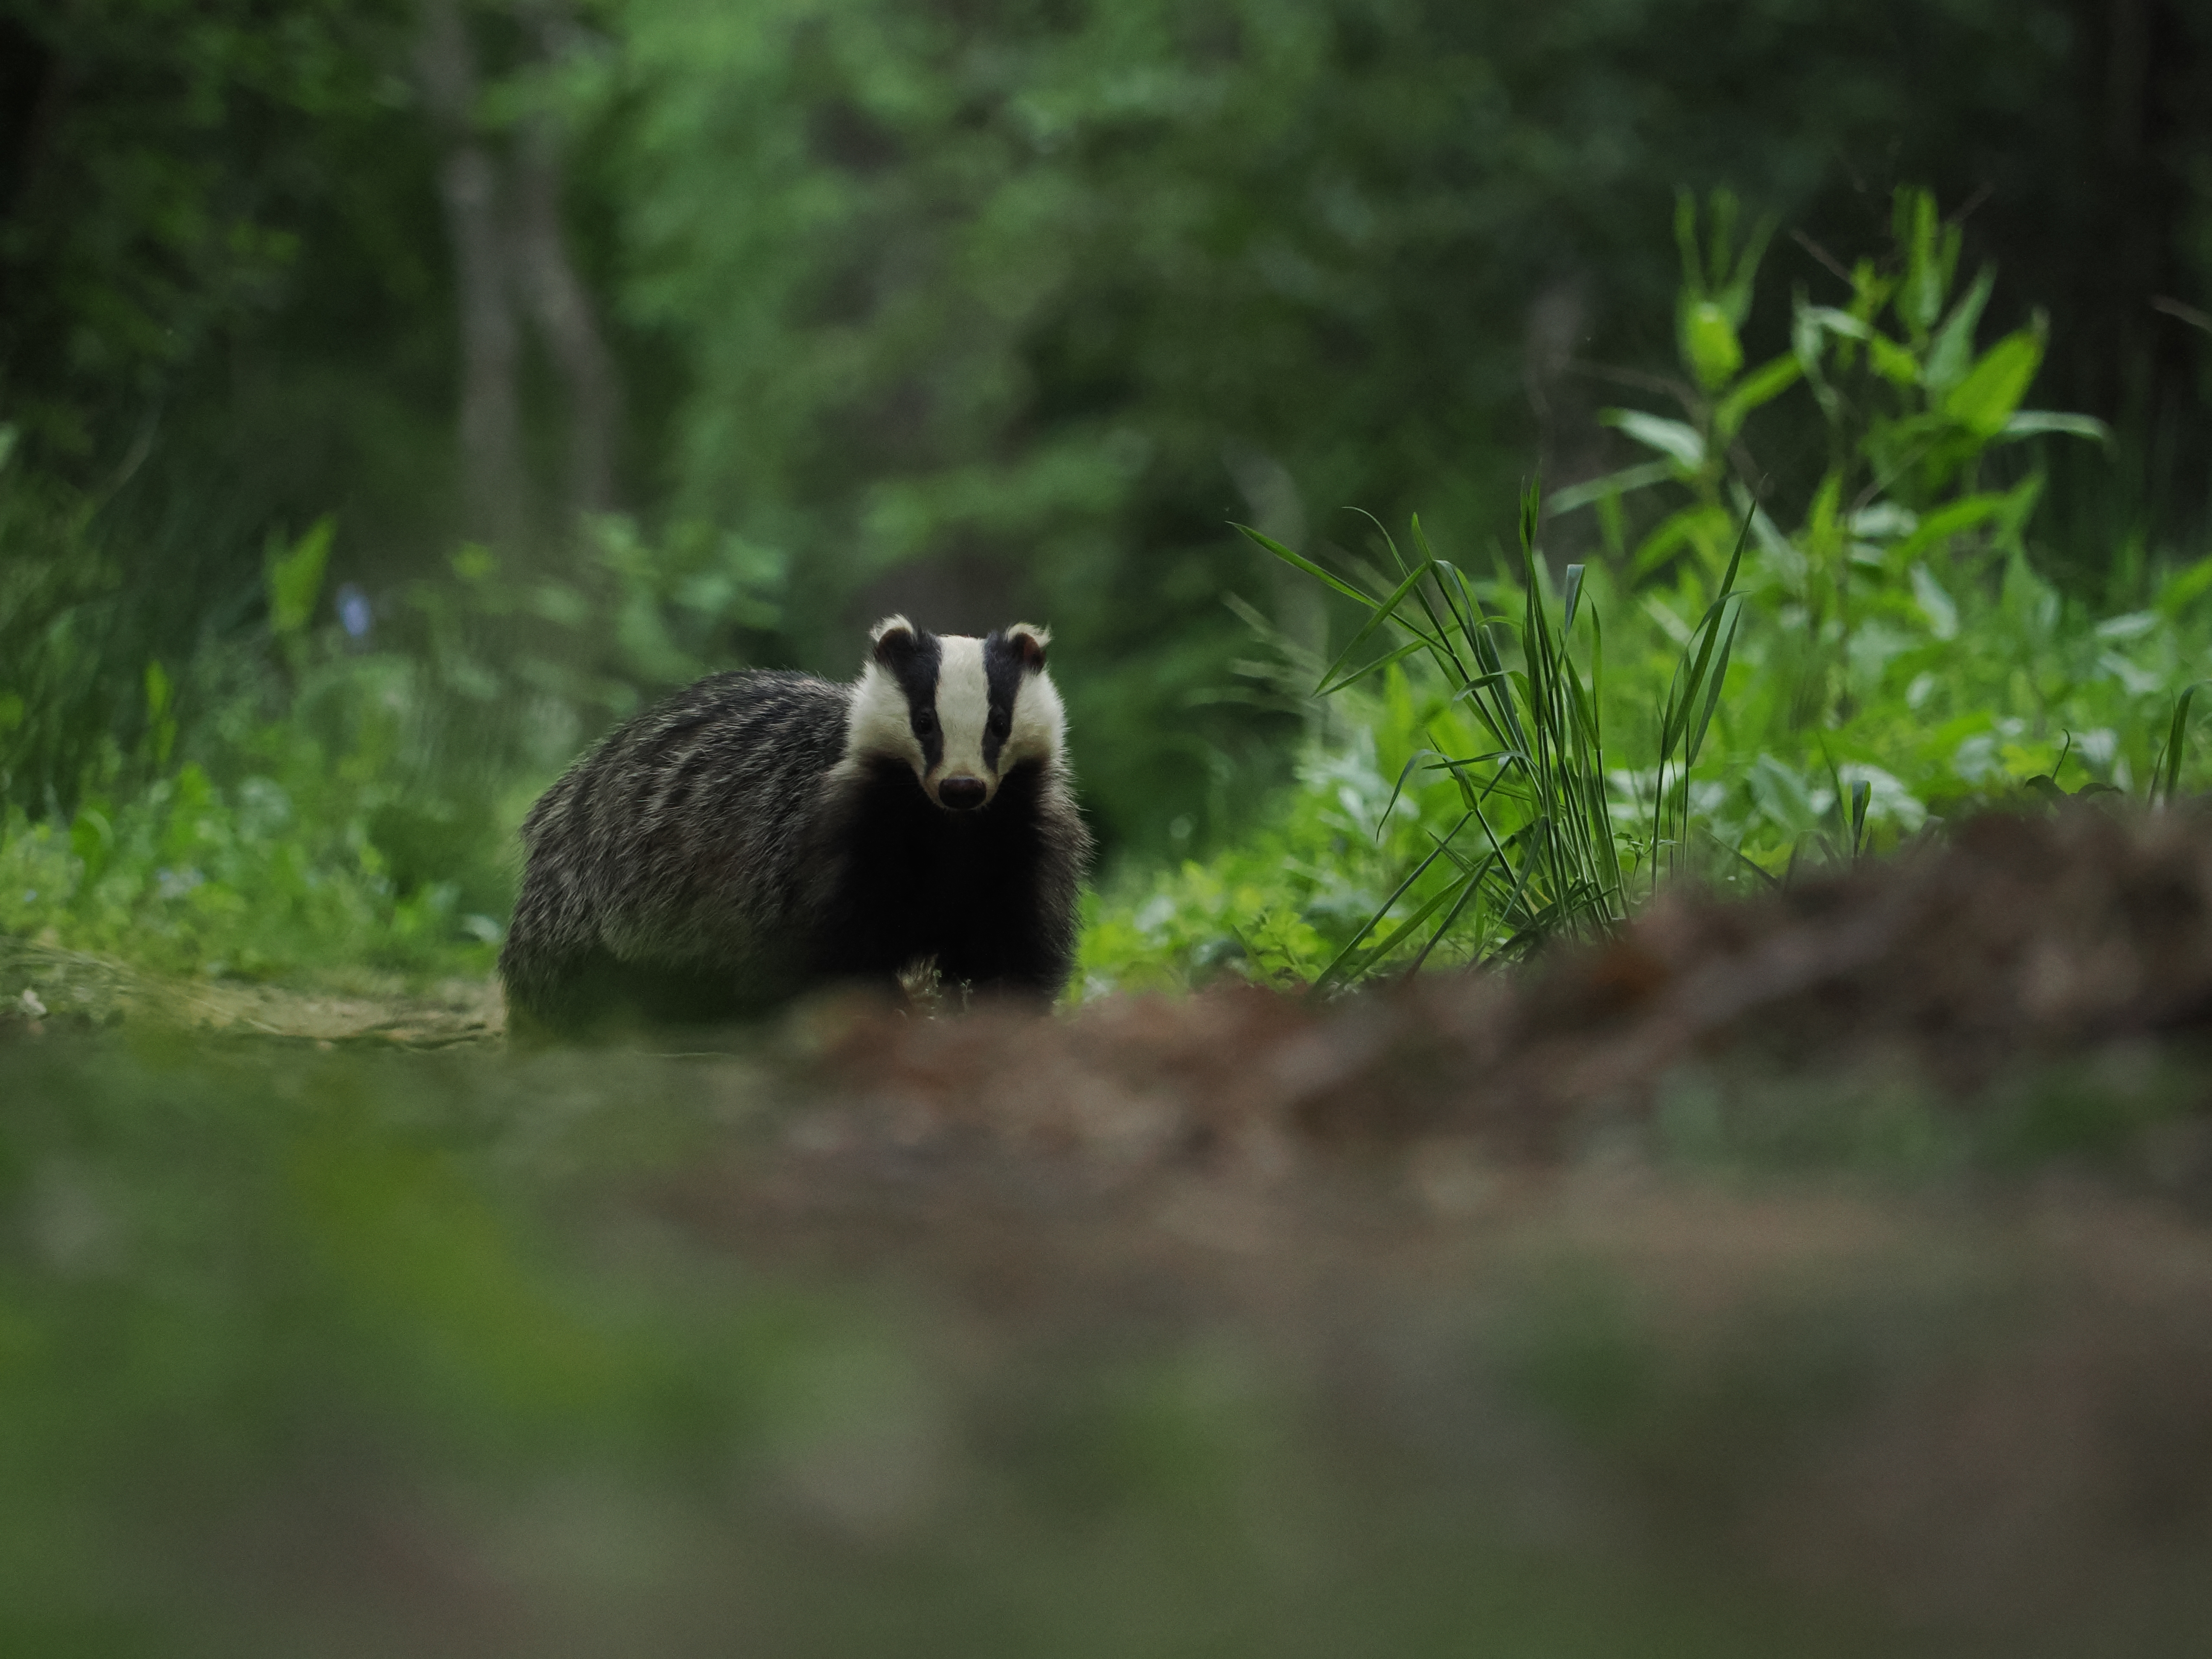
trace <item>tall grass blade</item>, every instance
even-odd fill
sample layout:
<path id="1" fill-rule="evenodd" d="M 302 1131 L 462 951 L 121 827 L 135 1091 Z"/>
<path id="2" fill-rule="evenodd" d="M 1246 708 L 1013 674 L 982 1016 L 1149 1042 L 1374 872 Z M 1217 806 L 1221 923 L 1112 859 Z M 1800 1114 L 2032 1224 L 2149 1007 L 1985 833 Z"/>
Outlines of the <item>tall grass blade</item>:
<path id="1" fill-rule="evenodd" d="M 2166 740 L 2154 765 L 2148 803 L 2153 806 L 2171 805 L 2178 792 L 2179 774 L 2185 750 L 2185 741 L 2191 709 L 2196 693 L 2212 683 L 2202 680 L 2188 686 L 2178 698 Z"/>

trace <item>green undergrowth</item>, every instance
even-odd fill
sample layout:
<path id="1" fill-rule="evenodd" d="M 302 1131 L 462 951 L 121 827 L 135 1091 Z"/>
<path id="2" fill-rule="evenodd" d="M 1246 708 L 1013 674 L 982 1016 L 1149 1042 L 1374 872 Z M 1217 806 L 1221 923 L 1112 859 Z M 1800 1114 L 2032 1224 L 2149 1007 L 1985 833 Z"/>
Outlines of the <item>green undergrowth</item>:
<path id="1" fill-rule="evenodd" d="M 728 635 L 771 614 L 779 573 L 754 548 L 706 540 L 648 549 L 624 520 L 597 521 L 580 554 L 552 569 L 518 574 L 482 547 L 464 546 L 438 578 L 413 583 L 383 606 L 325 581 L 331 522 L 269 548 L 258 623 L 203 644 L 175 667 L 150 658 L 127 670 L 131 696 L 88 701 L 102 678 L 87 597 L 39 588 L 39 571 L 99 559 L 99 545 L 80 523 L 0 515 L 18 562 L 8 571 L 27 615 L 43 594 L 47 616 L 0 678 L 0 932 L 179 974 L 392 990 L 489 972 L 512 900 L 518 825 L 531 800 L 591 737 L 660 689 L 697 677 L 728 650 Z M 65 805 L 45 763 L 83 750 Z M 68 728 L 71 718 L 107 722 L 95 739 Z M 0 458 L 0 506 L 17 486 Z"/>
<path id="2" fill-rule="evenodd" d="M 1296 783 L 1262 819 L 1202 860 L 1113 870 L 1089 907 L 1078 991 L 1187 987 L 1225 972 L 1273 984 L 1347 983 L 1418 965 L 1520 957 L 1550 938 L 1606 933 L 1673 875 L 1755 891 L 1820 863 L 1879 854 L 1968 812 L 2092 793 L 2148 802 L 2205 787 L 2203 721 L 2192 690 L 2212 662 L 2212 559 L 2150 558 L 2123 544 L 2101 594 L 2061 591 L 2038 567 L 2041 446 L 2106 442 L 2096 422 L 2027 404 L 2046 339 L 2039 317 L 1984 340 L 1996 279 L 1959 270 L 1959 238 L 1923 192 L 1899 194 L 1893 249 L 1856 265 L 1832 304 L 1790 295 L 1787 349 L 1754 363 L 1744 349 L 1767 225 L 1743 228 L 1731 200 L 1684 204 L 1674 406 L 1606 413 L 1641 459 L 1523 505 L 1517 545 L 1475 547 L 1370 523 L 1353 546 L 1301 550 L 1252 535 L 1335 604 L 1332 651 L 1239 604 L 1261 648 L 1237 667 L 1250 701 L 1319 692 Z M 775 556 L 737 538 L 696 534 L 648 546 L 624 520 L 604 520 L 544 568 L 514 571 L 479 547 L 379 603 L 325 581 L 331 526 L 271 543 L 252 619 L 177 659 L 130 654 L 125 599 L 103 574 L 98 514 L 11 473 L 1 441 L 0 931 L 185 975 L 407 984 L 487 972 L 512 898 L 518 823 L 532 797 L 596 733 L 660 690 L 735 659 L 777 617 L 783 574 Z"/>
<path id="3" fill-rule="evenodd" d="M 1739 238 L 1734 202 L 1683 203 L 1678 416 L 1618 409 L 1606 417 L 1652 458 L 1525 506 L 1516 555 L 1434 546 L 1417 519 L 1403 538 L 1382 528 L 1322 562 L 1252 532 L 1253 542 L 1346 600 L 1346 641 L 1328 663 L 1244 608 L 1268 653 L 1245 672 L 1327 700 L 1293 792 L 1245 842 L 1171 869 L 1119 872 L 1095 908 L 1083 955 L 1085 988 L 1188 986 L 1224 970 L 1274 984 L 1346 981 L 1423 963 L 1516 957 L 1551 937 L 1604 933 L 1674 875 L 1753 892 L 1818 864 L 1875 854 L 1974 811 L 2039 807 L 2082 793 L 2156 804 L 2207 782 L 2196 690 L 2212 660 L 2212 557 L 2150 564 L 2123 550 L 2103 597 L 2064 593 L 2037 569 L 2032 532 L 2042 480 L 2035 445 L 2105 441 L 2097 422 L 2024 405 L 2045 343 L 2041 317 L 1984 345 L 1976 339 L 1996 279 L 1960 280 L 1958 237 L 1923 191 L 1899 193 L 1894 252 L 1858 264 L 1843 306 L 1793 295 L 1790 349 L 1747 367 L 1740 340 L 1769 225 Z M 1820 458 L 1778 482 L 1759 465 L 1753 416 L 1773 416 L 1778 453 Z M 1595 538 L 1595 557 L 1555 562 L 1547 544 Z"/>

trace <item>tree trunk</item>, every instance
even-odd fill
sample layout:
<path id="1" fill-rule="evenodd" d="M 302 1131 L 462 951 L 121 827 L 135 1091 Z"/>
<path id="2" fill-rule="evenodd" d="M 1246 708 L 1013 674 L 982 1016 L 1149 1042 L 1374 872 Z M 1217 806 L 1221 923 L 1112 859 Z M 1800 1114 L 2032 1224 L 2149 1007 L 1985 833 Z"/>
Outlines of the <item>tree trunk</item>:
<path id="1" fill-rule="evenodd" d="M 570 258 L 562 221 L 562 171 L 559 134 L 551 118 L 540 114 L 523 124 L 514 158 L 515 206 L 514 279 L 534 317 L 565 387 L 570 432 L 567 501 L 578 512 L 604 511 L 611 502 L 613 449 L 620 404 L 618 382 L 587 291 Z M 524 12 L 544 60 L 558 59 L 572 45 L 574 30 L 564 11 L 551 5 L 532 5 Z"/>
<path id="2" fill-rule="evenodd" d="M 503 247 L 499 169 L 474 125 L 477 77 L 473 52 L 457 0 L 424 0 L 417 63 L 428 110 L 447 148 L 439 180 L 454 257 L 462 362 L 460 444 L 468 528 L 495 544 L 515 545 L 524 532 L 526 507 L 517 395 L 517 334 Z"/>

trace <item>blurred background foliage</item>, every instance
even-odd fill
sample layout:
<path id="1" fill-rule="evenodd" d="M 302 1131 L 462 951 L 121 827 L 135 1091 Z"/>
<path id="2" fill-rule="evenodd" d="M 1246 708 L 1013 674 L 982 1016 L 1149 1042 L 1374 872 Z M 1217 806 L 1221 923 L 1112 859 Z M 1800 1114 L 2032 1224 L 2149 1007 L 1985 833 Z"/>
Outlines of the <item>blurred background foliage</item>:
<path id="1" fill-rule="evenodd" d="M 0 789 L 11 815 L 0 924 L 50 927 L 59 880 L 77 938 L 160 934 L 181 963 L 278 970 L 313 953 L 222 928 L 223 892 L 285 891 L 275 864 L 312 841 L 298 903 L 376 919 L 394 963 L 477 962 L 505 910 L 511 827 L 528 794 L 614 716 L 707 667 L 760 662 L 848 673 L 865 623 L 894 608 L 962 630 L 1027 617 L 1053 623 L 1090 809 L 1124 865 L 1236 848 L 1324 723 L 1285 665 L 1335 654 L 1321 592 L 1234 535 L 1232 520 L 1327 558 L 1379 550 L 1356 506 L 1471 552 L 1506 537 L 1524 477 L 1566 491 L 1668 457 L 1608 404 L 1682 401 L 1787 352 L 1806 310 L 1866 311 L 1857 259 L 1892 249 L 1894 187 L 1925 183 L 1947 216 L 1951 297 L 1993 264 L 1979 342 L 2034 334 L 2033 405 L 2101 419 L 2111 444 L 2041 436 L 1993 457 L 1975 492 L 2036 488 L 2038 510 L 1959 604 L 2131 615 L 2203 542 L 2212 500 L 2212 20 L 2180 0 L 1885 0 L 1839 11 L 1778 0 L 1581 0 L 1537 9 L 1380 0 L 914 3 L 681 0 L 0 0 Z M 1834 422 L 1802 392 L 1762 410 L 1757 443 L 1556 514 L 1545 551 L 1626 585 L 1690 579 L 1640 546 L 1685 509 L 1752 483 L 1801 516 L 1832 458 Z M 1724 186 L 1777 228 L 1753 291 L 1711 272 L 1741 362 L 1705 365 L 1670 226 L 1678 190 Z M 1342 770 L 1353 720 L 1305 765 Z"/>

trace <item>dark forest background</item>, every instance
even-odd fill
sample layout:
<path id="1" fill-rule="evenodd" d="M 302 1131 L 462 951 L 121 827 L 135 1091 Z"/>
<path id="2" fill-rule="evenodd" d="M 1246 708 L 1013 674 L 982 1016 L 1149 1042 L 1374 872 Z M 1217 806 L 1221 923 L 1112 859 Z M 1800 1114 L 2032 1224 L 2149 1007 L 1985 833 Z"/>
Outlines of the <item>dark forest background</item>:
<path id="1" fill-rule="evenodd" d="M 405 596 L 454 569 L 480 593 L 532 593 L 542 683 L 560 665 L 640 689 L 740 660 L 849 672 L 866 622 L 893 608 L 952 630 L 1028 617 L 1054 626 L 1094 805 L 1110 841 L 1143 847 L 1179 809 L 1227 813 L 1272 776 L 1291 715 L 1224 685 L 1249 630 L 1220 600 L 1239 592 L 1294 634 L 1314 622 L 1227 526 L 1243 520 L 1297 544 L 1358 535 L 1349 506 L 1476 545 L 1509 523 L 1521 479 L 1570 484 L 1628 458 L 1595 411 L 1671 363 L 1674 192 L 1724 185 L 1781 223 L 1762 291 L 1847 292 L 1833 264 L 1886 240 L 1895 186 L 1924 182 L 1999 276 L 1993 326 L 2049 311 L 2051 348 L 2034 401 L 2103 417 L 2119 445 L 2056 447 L 2036 558 L 2062 584 L 2094 589 L 2115 565 L 2201 550 L 2212 490 L 2212 13 L 2181 0 L 1576 0 L 1542 8 L 1394 0 L 0 0 L 0 743 L 8 798 L 31 814 L 69 808 L 94 750 L 163 717 L 141 666 L 190 660 L 268 623 L 271 559 L 334 514 L 322 606 L 362 639 L 432 626 Z M 1787 309 L 1769 301 L 1749 323 L 1753 361 L 1784 346 Z"/>

